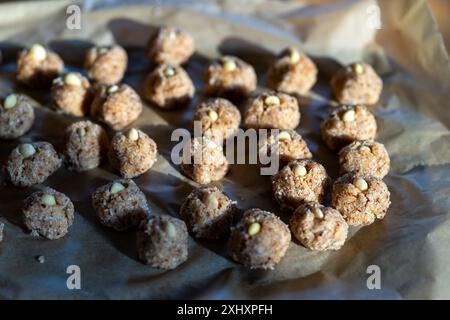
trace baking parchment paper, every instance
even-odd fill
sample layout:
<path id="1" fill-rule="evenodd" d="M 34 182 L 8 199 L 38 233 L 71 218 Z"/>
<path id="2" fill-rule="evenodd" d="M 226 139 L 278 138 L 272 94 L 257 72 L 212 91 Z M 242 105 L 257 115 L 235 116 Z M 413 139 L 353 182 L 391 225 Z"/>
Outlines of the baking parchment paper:
<path id="1" fill-rule="evenodd" d="M 125 47 L 129 55 L 130 64 L 124 80 L 141 93 L 142 80 L 150 68 L 145 58 L 144 47 L 149 36 L 159 24 L 177 25 L 191 32 L 196 40 L 197 52 L 186 67 L 197 88 L 196 98 L 188 109 L 164 112 L 148 105 L 134 126 L 138 126 L 156 140 L 160 154 L 157 163 L 149 172 L 135 180 L 145 193 L 154 213 L 177 215 L 181 202 L 195 184 L 178 173 L 178 168 L 170 162 L 171 131 L 179 127 L 188 127 L 193 107 L 201 100 L 202 74 L 208 59 L 226 53 L 238 55 L 254 65 L 263 86 L 265 71 L 277 52 L 289 44 L 298 45 L 312 55 L 320 70 L 320 79 L 309 96 L 300 97 L 302 120 L 298 130 L 307 141 L 316 159 L 324 164 L 333 178 L 337 177 L 337 158 L 320 141 L 319 124 L 332 106 L 328 82 L 340 65 L 357 60 L 364 60 L 372 63 L 385 82 L 381 100 L 373 109 L 379 125 L 378 140 L 386 145 L 392 160 L 392 171 L 385 180 L 391 192 L 392 204 L 385 219 L 365 228 L 353 228 L 346 244 L 340 251 L 321 253 L 310 251 L 292 241 L 286 256 L 274 271 L 248 270 L 227 258 L 225 241 L 212 242 L 190 239 L 189 260 L 174 271 L 162 271 L 144 265 L 137 260 L 134 232 L 118 233 L 101 226 L 94 215 L 90 197 L 94 189 L 118 177 L 108 165 L 82 174 L 73 173 L 63 168 L 44 183 L 66 194 L 73 200 L 77 212 L 74 224 L 66 237 L 55 242 L 33 237 L 22 226 L 20 211 L 23 199 L 38 188 L 18 189 L 3 181 L 0 190 L 0 218 L 5 224 L 5 240 L 0 245 L 0 299 L 76 299 L 221 298 L 330 299 L 353 298 L 450 298 L 450 254 L 448 250 L 450 239 L 450 111 L 450 64 L 444 45 L 425 1 L 351 1 L 319 7 L 287 2 L 222 0 L 218 1 L 160 1 L 155 5 L 120 5 L 120 1 L 87 1 L 83 3 L 82 30 L 66 29 L 66 7 L 71 2 L 60 1 L 0 4 L 0 47 L 4 55 L 0 70 L 0 93 L 23 92 L 35 100 L 37 119 L 32 131 L 17 141 L 0 141 L 0 160 L 3 164 L 8 154 L 19 142 L 48 140 L 61 150 L 63 129 L 78 118 L 56 114 L 48 109 L 49 99 L 48 92 L 31 91 L 17 86 L 14 81 L 15 57 L 22 46 L 37 42 L 46 43 L 63 57 L 69 70 L 81 70 L 84 50 L 93 43 L 104 44 L 119 43 Z M 243 209 L 258 207 L 276 212 L 286 219 L 272 198 L 269 178 L 259 176 L 258 165 L 234 165 L 225 180 L 218 184 Z M 75 264 L 81 268 L 81 290 L 68 290 L 66 268 Z M 381 271 L 381 290 L 369 290 L 367 286 L 367 267 L 377 264 Z M 367 8 L 378 4 L 381 10 L 381 30 L 374 30 L 367 22 L 371 11 Z M 36 256 L 45 256 L 45 264 L 37 263 Z"/>

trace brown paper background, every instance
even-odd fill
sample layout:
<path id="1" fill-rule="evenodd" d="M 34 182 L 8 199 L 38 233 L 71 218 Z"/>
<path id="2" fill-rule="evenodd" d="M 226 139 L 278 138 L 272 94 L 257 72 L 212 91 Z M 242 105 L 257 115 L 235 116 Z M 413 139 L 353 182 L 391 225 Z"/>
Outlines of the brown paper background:
<path id="1" fill-rule="evenodd" d="M 290 44 L 296 44 L 312 55 L 319 68 L 320 78 L 311 95 L 300 97 L 302 120 L 298 130 L 307 141 L 316 159 L 324 164 L 333 178 L 337 177 L 337 159 L 321 142 L 318 126 L 333 104 L 330 100 L 329 79 L 341 64 L 363 59 L 373 64 L 385 83 L 382 99 L 373 109 L 379 125 L 378 139 L 386 145 L 392 160 L 392 171 L 385 179 L 391 192 L 392 204 L 385 219 L 365 228 L 353 228 L 346 244 L 340 251 L 321 253 L 310 251 L 292 241 L 286 256 L 274 271 L 249 270 L 231 261 L 226 254 L 225 241 L 212 242 L 190 239 L 189 260 L 174 271 L 162 271 L 144 265 L 137 261 L 133 232 L 118 233 L 103 227 L 97 221 L 90 203 L 90 196 L 94 189 L 118 177 L 108 165 L 82 174 L 75 174 L 63 168 L 44 183 L 66 194 L 73 200 L 77 212 L 75 222 L 67 236 L 57 242 L 31 237 L 21 223 L 20 209 L 23 199 L 38 188 L 17 189 L 3 181 L 0 187 L 0 219 L 5 222 L 5 240 L 0 245 L 0 298 L 116 299 L 147 298 L 338 298 L 450 298 L 449 209 L 450 199 L 450 116 L 449 107 L 450 65 L 447 53 L 425 1 L 378 1 L 382 11 L 382 29 L 376 32 L 365 27 L 367 6 L 376 1 L 353 1 L 321 7 L 310 7 L 299 4 L 264 1 L 197 1 L 189 8 L 182 7 L 181 2 L 174 8 L 143 5 L 112 8 L 104 1 L 85 1 L 82 31 L 70 31 L 65 28 L 65 9 L 68 2 L 10 3 L 0 5 L 0 48 L 5 56 L 0 68 L 0 94 L 16 91 L 23 92 L 36 101 L 37 119 L 32 131 L 17 141 L 0 141 L 0 160 L 3 164 L 8 154 L 19 142 L 47 140 L 61 150 L 63 128 L 79 119 L 56 114 L 48 109 L 49 97 L 47 92 L 25 90 L 14 83 L 15 56 L 20 47 L 36 42 L 47 43 L 64 58 L 68 70 L 79 70 L 85 49 L 92 43 L 107 44 L 117 42 L 127 49 L 131 61 L 124 81 L 141 92 L 142 79 L 150 69 L 144 54 L 144 46 L 154 27 L 162 23 L 177 25 L 190 31 L 196 40 L 197 52 L 186 67 L 197 86 L 197 95 L 190 107 L 183 110 L 164 112 L 147 105 L 142 116 L 134 125 L 144 130 L 157 142 L 160 153 L 157 164 L 147 173 L 135 180 L 145 193 L 154 213 L 177 215 L 182 200 L 195 185 L 179 174 L 177 167 L 170 163 L 170 134 L 175 127 L 188 127 L 194 106 L 201 100 L 202 72 L 209 58 L 225 53 L 236 54 L 254 65 L 263 86 L 265 72 L 275 53 Z M 271 195 L 269 177 L 259 177 L 258 166 L 234 165 L 225 180 L 217 184 L 244 209 L 257 206 L 281 214 Z M 74 263 L 82 269 L 82 290 L 69 291 L 66 287 L 66 268 Z M 366 268 L 374 263 L 381 268 L 381 290 L 368 290 Z M 45 256 L 45 264 L 39 264 L 34 258 L 39 255 Z"/>

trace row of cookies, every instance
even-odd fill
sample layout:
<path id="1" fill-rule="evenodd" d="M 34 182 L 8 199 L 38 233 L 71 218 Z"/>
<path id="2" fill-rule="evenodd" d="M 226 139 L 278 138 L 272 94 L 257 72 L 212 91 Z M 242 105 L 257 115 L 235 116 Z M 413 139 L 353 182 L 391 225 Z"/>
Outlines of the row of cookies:
<path id="1" fill-rule="evenodd" d="M 269 69 L 267 75 L 267 87 L 293 94 L 302 94 L 306 92 L 315 84 L 317 77 L 317 68 L 312 60 L 296 48 L 289 48 L 282 51 Z M 336 100 L 343 104 L 373 104 L 377 102 L 382 88 L 382 82 L 369 64 L 355 63 L 339 70 L 331 81 L 331 87 Z M 222 95 L 230 90 L 247 94 L 251 93 L 256 87 L 256 74 L 252 66 L 236 57 L 224 57 L 213 62 L 209 65 L 205 74 L 205 92 L 213 96 Z M 194 41 L 192 36 L 179 28 L 169 27 L 160 27 L 149 40 L 147 45 L 146 54 L 150 62 L 157 65 L 167 65 L 175 67 L 187 62 L 194 52 Z M 21 51 L 17 62 L 18 68 L 17 79 L 21 82 L 35 88 L 47 87 L 64 69 L 64 63 L 58 55 L 40 45 L 33 45 L 30 49 Z M 110 85 L 120 82 L 126 70 L 128 59 L 126 52 L 118 45 L 110 47 L 93 47 L 87 51 L 84 63 L 89 78 L 95 83 Z"/>
<path id="2" fill-rule="evenodd" d="M 73 123 L 66 129 L 63 156 L 68 168 L 78 172 L 90 170 L 98 167 L 104 160 L 108 156 L 111 165 L 125 178 L 134 178 L 148 171 L 157 160 L 157 145 L 147 134 L 140 130 L 132 128 L 125 132 L 116 132 L 110 143 L 105 130 L 99 125 L 87 120 Z M 4 167 L 6 177 L 14 186 L 27 187 L 42 183 L 61 167 L 63 161 L 51 143 L 43 141 L 24 143 L 17 146 L 13 149 L 7 159 Z"/>
<path id="3" fill-rule="evenodd" d="M 131 179 L 125 179 L 112 182 L 97 189 L 92 196 L 92 203 L 99 220 L 104 226 L 113 228 L 118 231 L 123 231 L 138 226 L 137 237 L 137 250 L 139 258 L 146 263 L 158 268 L 173 269 L 187 259 L 188 241 L 188 235 L 185 223 L 181 220 L 166 215 L 162 216 L 151 215 L 145 195 Z M 71 200 L 66 195 L 48 187 L 44 187 L 43 189 L 35 192 L 25 199 L 22 211 L 23 221 L 26 227 L 30 230 L 32 235 L 41 236 L 51 240 L 59 239 L 67 234 L 74 221 L 74 206 Z"/>

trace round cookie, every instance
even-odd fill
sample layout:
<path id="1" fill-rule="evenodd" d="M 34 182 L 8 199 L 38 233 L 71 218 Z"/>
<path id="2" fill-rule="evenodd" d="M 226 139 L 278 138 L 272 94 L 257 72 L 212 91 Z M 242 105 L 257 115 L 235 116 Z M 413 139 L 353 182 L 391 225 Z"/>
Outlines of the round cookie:
<path id="1" fill-rule="evenodd" d="M 138 94 L 129 86 L 125 84 L 119 84 L 121 85 L 101 86 L 97 89 L 94 100 L 91 106 L 91 115 L 96 118 L 105 123 L 113 129 L 116 130 L 121 130 L 136 120 L 142 112 L 142 103 Z"/>
<path id="2" fill-rule="evenodd" d="M 386 185 L 381 179 L 368 175 L 363 175 L 357 172 L 350 172 L 337 179 L 333 185 L 332 196 L 332 204 L 343 216 L 349 225 L 355 226 L 372 224 L 377 219 L 383 219 L 387 211 L 390 204 L 390 193 Z"/>
<path id="3" fill-rule="evenodd" d="M 372 140 L 375 138 L 377 130 L 377 125 L 374 115 L 364 106 L 359 105 L 355 106 L 342 106 L 333 111 L 329 117 L 323 121 L 320 126 L 322 138 L 329 148 L 334 150 L 339 149 L 352 142 L 358 140 Z"/>
<path id="4" fill-rule="evenodd" d="M 249 99 L 244 116 L 244 123 L 246 128 L 263 129 L 279 129 L 283 130 L 294 129 L 299 125 L 301 116 L 298 103 L 294 97 L 284 93 L 278 92 L 266 92 L 256 96 L 255 98 Z"/>
<path id="5" fill-rule="evenodd" d="M 59 77 L 54 79 L 51 90 L 52 99 L 52 103 L 51 105 L 54 110 L 80 117 L 85 116 L 88 112 L 91 101 L 90 83 L 87 78 L 78 73 L 72 72 L 73 73 L 68 73 L 63 77 Z"/>
<path id="6" fill-rule="evenodd" d="M 159 28 L 153 37 L 149 41 L 147 48 L 147 56 L 150 61 L 155 64 L 163 64 L 167 63 L 173 65 L 179 65 L 184 63 L 191 57 L 194 52 L 194 41 L 191 35 L 184 31 L 178 28 L 164 26 Z"/>
<path id="7" fill-rule="evenodd" d="M 204 137 L 200 138 L 195 138 L 191 139 L 189 147 L 189 154 L 181 159 L 181 163 L 180 167 L 182 172 L 191 179 L 200 184 L 207 184 L 211 182 L 220 180 L 228 173 L 228 162 L 221 146 L 209 139 Z"/>
<path id="8" fill-rule="evenodd" d="M 17 72 L 16 77 L 18 81 L 32 88 L 45 88 L 51 85 L 52 81 L 61 73 L 63 72 L 64 64 L 59 55 L 51 51 L 39 44 L 34 44 L 28 49 L 24 49 L 19 53 L 17 61 Z"/>
<path id="9" fill-rule="evenodd" d="M 339 161 L 341 174 L 353 171 L 359 171 L 363 174 L 372 175 L 381 179 L 385 177 L 388 173 L 390 168 L 390 157 L 384 145 L 378 142 L 371 140 L 363 140 L 359 141 L 355 141 L 341 149 L 339 153 Z"/>
<path id="10" fill-rule="evenodd" d="M 318 71 L 316 66 L 312 60 L 298 49 L 293 47 L 286 48 L 288 49 L 283 50 L 269 69 L 267 76 L 267 86 L 274 90 L 279 90 L 291 94 L 304 94 L 312 88 L 317 79 L 317 73 Z"/>
<path id="11" fill-rule="evenodd" d="M 15 139 L 22 136 L 31 129 L 35 119 L 34 110 L 29 101 L 24 96 L 17 94 L 10 94 L 0 101 L 0 139 L 6 139 L 4 140 Z"/>
<path id="12" fill-rule="evenodd" d="M 145 263 L 154 267 L 166 269 L 174 269 L 187 260 L 188 256 L 188 234 L 186 226 L 182 220 L 168 216 L 151 216 L 141 222 L 140 226 L 137 233 L 137 246 L 139 259 Z"/>
<path id="13" fill-rule="evenodd" d="M 157 145 L 149 136 L 140 130 L 132 128 L 125 133 L 119 132 L 113 137 L 109 150 L 109 157 L 111 165 L 120 172 L 123 178 L 134 178 L 148 171 L 157 160 Z"/>
<path id="14" fill-rule="evenodd" d="M 252 268 L 273 269 L 280 261 L 288 249 L 291 238 L 291 234 L 288 227 L 275 214 L 259 209 L 252 209 L 245 212 L 241 220 L 231 230 L 231 235 L 228 244 L 228 250 L 231 257 L 236 261 L 248 267 Z"/>
<path id="15" fill-rule="evenodd" d="M 92 203 L 96 213 L 99 218 L 101 223 L 105 226 L 110 227 L 118 231 L 123 231 L 136 226 L 151 213 L 147 203 L 146 197 L 132 179 L 122 179 L 107 184 L 95 190 L 92 196 Z"/>
<path id="16" fill-rule="evenodd" d="M 13 186 L 26 187 L 42 183 L 51 175 L 60 168 L 62 161 L 52 145 L 47 142 L 34 142 L 22 144 L 13 149 L 8 158 L 5 167 L 7 175 Z"/>
<path id="17" fill-rule="evenodd" d="M 268 156 L 271 156 L 273 152 L 277 153 L 282 164 L 296 159 L 311 159 L 312 155 L 306 143 L 301 136 L 294 130 L 280 130 L 278 134 L 274 133 L 268 134 L 267 139 L 262 140 L 260 145 L 259 152 Z"/>
<path id="18" fill-rule="evenodd" d="M 272 186 L 275 198 L 283 209 L 294 210 L 304 202 L 308 202 L 312 201 L 321 203 L 323 201 L 330 182 L 330 180 L 324 167 L 320 164 L 311 160 L 293 160 L 280 170 L 277 174 L 272 177 Z"/>
<path id="19" fill-rule="evenodd" d="M 299 206 L 294 212 L 290 220 L 290 226 L 292 233 L 298 241 L 303 244 L 306 248 L 319 251 L 330 250 L 337 250 L 341 248 L 345 242 L 348 232 L 348 225 L 340 213 L 336 210 L 330 207 L 326 207 L 314 202 L 308 202 Z"/>
<path id="20" fill-rule="evenodd" d="M 126 71 L 128 62 L 128 57 L 126 51 L 121 46 L 115 45 L 111 47 L 91 47 L 86 53 L 84 66 L 90 79 L 96 83 L 107 85 L 112 85 L 120 82 L 122 79 Z"/>
<path id="21" fill-rule="evenodd" d="M 50 240 L 58 239 L 66 235 L 70 226 L 73 224 L 74 218 L 74 206 L 70 199 L 65 195 L 57 191 L 47 187 L 34 193 L 25 199 L 23 210 L 23 220 L 26 227 L 34 234 L 38 234 Z"/>
<path id="22" fill-rule="evenodd" d="M 256 89 L 257 83 L 257 77 L 253 67 L 239 58 L 232 56 L 224 56 L 210 63 L 206 70 L 204 80 L 204 93 L 208 96 L 218 96 L 232 99 L 235 98 L 247 97 Z"/>
<path id="23" fill-rule="evenodd" d="M 365 63 L 355 63 L 340 69 L 334 76 L 331 81 L 331 88 L 334 96 L 337 101 L 342 104 L 358 104 L 371 105 L 378 102 L 382 90 L 383 84 L 381 79 L 370 65 Z"/>
<path id="24" fill-rule="evenodd" d="M 67 128 L 65 134 L 65 140 L 64 155 L 70 169 L 80 172 L 92 169 L 98 167 L 105 158 L 108 148 L 108 137 L 105 130 L 99 125 L 87 120 L 74 123 Z"/>
<path id="25" fill-rule="evenodd" d="M 170 109 L 176 107 L 181 107 L 189 104 L 195 92 L 195 88 L 189 76 L 183 68 L 179 66 L 173 66 L 166 64 L 164 64 L 159 66 L 155 69 L 146 77 L 144 87 L 144 97 L 153 104 L 164 109 Z"/>
<path id="26" fill-rule="evenodd" d="M 193 190 L 185 200 L 180 210 L 180 216 L 186 223 L 190 231 L 196 238 L 218 239 L 229 233 L 233 218 L 237 211 L 236 202 L 231 200 L 216 187 L 204 187 Z"/>
<path id="27" fill-rule="evenodd" d="M 194 127 L 198 121 L 202 130 L 202 135 L 209 139 L 221 144 L 227 139 L 235 135 L 240 127 L 241 115 L 237 107 L 228 100 L 221 98 L 212 98 L 200 104 L 195 110 L 193 118 L 193 123 Z"/>

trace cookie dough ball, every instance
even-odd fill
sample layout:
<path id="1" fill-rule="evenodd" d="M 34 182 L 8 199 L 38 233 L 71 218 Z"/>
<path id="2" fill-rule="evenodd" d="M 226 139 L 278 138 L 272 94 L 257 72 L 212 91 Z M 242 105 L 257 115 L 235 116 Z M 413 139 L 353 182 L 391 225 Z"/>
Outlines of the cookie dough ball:
<path id="1" fill-rule="evenodd" d="M 155 35 L 150 40 L 147 47 L 147 55 L 150 61 L 155 64 L 163 64 L 167 63 L 173 65 L 179 65 L 185 63 L 191 56 L 194 52 L 194 41 L 191 35 L 184 31 L 178 28 L 164 26 L 164 27 L 159 28 Z"/>
<path id="2" fill-rule="evenodd" d="M 326 207 L 314 202 L 308 202 L 296 208 L 290 220 L 290 224 L 291 230 L 296 239 L 308 249 L 320 251 L 329 250 L 337 250 L 341 248 L 345 242 L 348 232 L 348 225 L 340 213 L 336 210 L 330 207 Z"/>
<path id="3" fill-rule="evenodd" d="M 236 202 L 231 200 L 216 187 L 205 187 L 196 189 L 187 196 L 180 210 L 180 216 L 186 223 L 189 229 L 197 238 L 218 239 L 225 235 L 229 232 L 234 216 L 237 213 Z"/>
<path id="4" fill-rule="evenodd" d="M 329 148 L 334 150 L 339 149 L 352 142 L 358 140 L 372 140 L 375 138 L 377 130 L 377 124 L 375 118 L 371 112 L 364 106 L 356 105 L 358 106 L 342 106 L 332 112 L 330 116 L 322 122 L 320 127 L 322 138 Z"/>
<path id="5" fill-rule="evenodd" d="M 202 135 L 220 144 L 227 139 L 235 135 L 240 127 L 241 115 L 237 107 L 228 100 L 221 98 L 212 98 L 200 104 L 194 112 L 193 121 L 195 126 L 196 120 L 200 124 L 202 131 Z"/>
<path id="6" fill-rule="evenodd" d="M 232 56 L 225 56 L 213 62 L 206 68 L 204 83 L 204 94 L 210 96 L 216 96 L 228 98 L 236 98 L 247 97 L 256 89 L 257 83 L 257 77 L 254 69 L 251 65 L 236 57 Z"/>
<path id="7" fill-rule="evenodd" d="M 146 77 L 144 88 L 144 95 L 146 99 L 155 105 L 161 108 L 166 109 L 185 106 L 189 103 L 194 95 L 195 89 L 191 79 L 184 69 L 178 66 L 173 66 L 166 64 L 164 64 L 159 66 Z"/>
<path id="8" fill-rule="evenodd" d="M 265 92 L 248 101 L 244 117 L 244 123 L 246 128 L 263 129 L 281 129 L 283 130 L 294 129 L 299 125 L 301 117 L 297 100 L 294 97 L 284 93 L 278 92 Z"/>
<path id="9" fill-rule="evenodd" d="M 144 194 L 135 183 L 132 179 L 122 179 L 107 184 L 99 188 L 93 193 L 92 198 L 93 206 L 101 222 L 105 226 L 110 227 L 118 231 L 123 231 L 136 226 L 150 214 L 150 209 L 148 206 L 146 198 Z"/>
<path id="10" fill-rule="evenodd" d="M 100 84 L 111 85 L 115 84 L 121 81 L 127 69 L 128 59 L 126 51 L 121 47 L 117 45 L 110 47 L 92 47 L 87 51 L 85 59 L 85 68 L 90 79 L 96 83 Z"/>
<path id="11" fill-rule="evenodd" d="M 38 234 L 50 240 L 58 239 L 66 235 L 74 220 L 74 206 L 70 199 L 64 194 L 47 187 L 42 190 L 34 193 L 25 199 L 23 210 L 23 220 L 26 227 L 34 234 Z"/>
<path id="12" fill-rule="evenodd" d="M 81 172 L 98 167 L 105 158 L 108 147 L 108 138 L 105 130 L 100 126 L 90 121 L 81 121 L 72 124 L 66 129 L 65 140 L 64 155 L 70 169 Z"/>
<path id="13" fill-rule="evenodd" d="M 64 66 L 62 59 L 58 55 L 39 44 L 34 44 L 28 49 L 22 50 L 19 54 L 17 62 L 17 80 L 22 83 L 32 88 L 44 88 L 50 86 L 52 82 L 59 74 L 63 72 Z"/>
<path id="14" fill-rule="evenodd" d="M 4 140 L 14 139 L 22 136 L 29 131 L 33 124 L 35 119 L 34 110 L 29 101 L 24 96 L 16 94 L 10 94 L 0 101 L 0 139 L 6 139 Z"/>
<path id="15" fill-rule="evenodd" d="M 280 261 L 288 249 L 291 238 L 291 234 L 288 227 L 275 214 L 259 209 L 252 209 L 245 212 L 242 218 L 235 227 L 232 227 L 228 247 L 230 255 L 234 260 L 248 267 L 252 268 L 273 269 Z"/>
<path id="16" fill-rule="evenodd" d="M 73 73 L 68 73 L 63 77 L 56 78 L 53 82 L 51 90 L 52 100 L 52 108 L 63 113 L 81 117 L 86 115 L 91 101 L 90 83 L 87 78 L 78 73 L 72 72 Z"/>
<path id="17" fill-rule="evenodd" d="M 21 187 L 26 187 L 42 183 L 51 175 L 60 168 L 62 161 L 58 154 L 50 143 L 46 142 L 34 142 L 19 145 L 12 151 L 7 160 L 6 167 L 6 174 L 13 185 Z"/>
<path id="18" fill-rule="evenodd" d="M 324 167 L 320 164 L 311 160 L 293 160 L 280 170 L 277 174 L 272 177 L 272 185 L 275 198 L 283 209 L 294 210 L 304 202 L 317 202 L 321 203 L 323 201 L 330 182 L 330 180 Z"/>
<path id="19" fill-rule="evenodd" d="M 187 176 L 199 184 L 206 184 L 220 180 L 225 176 L 228 170 L 228 162 L 223 151 L 222 146 L 204 137 L 202 138 L 195 138 L 191 139 L 189 149 L 189 154 L 181 159 L 181 171 Z"/>
<path id="20" fill-rule="evenodd" d="M 303 139 L 301 135 L 294 130 L 280 130 L 277 135 L 273 133 L 268 135 L 267 139 L 263 140 L 260 147 L 260 153 L 270 156 L 274 153 L 277 153 L 281 162 L 284 163 L 297 159 L 309 159 L 313 157 L 306 143 Z"/>
<path id="21" fill-rule="evenodd" d="M 3 237 L 4 223 L 0 222 L 0 243 L 3 241 Z"/>
<path id="22" fill-rule="evenodd" d="M 362 140 L 360 141 L 355 141 L 340 150 L 339 155 L 340 170 L 341 174 L 353 171 L 359 171 L 363 174 L 372 175 L 381 179 L 388 174 L 390 167 L 390 157 L 384 145 L 378 142 L 371 140 Z"/>
<path id="23" fill-rule="evenodd" d="M 267 76 L 267 84 L 269 88 L 286 92 L 290 94 L 304 94 L 312 88 L 317 79 L 317 68 L 311 59 L 295 47 L 291 47 L 286 49 L 279 55 L 277 59 L 269 69 Z"/>
<path id="24" fill-rule="evenodd" d="M 373 176 L 361 174 L 357 172 L 351 172 L 337 179 L 333 185 L 332 198 L 332 204 L 343 216 L 349 225 L 357 226 L 362 225 L 367 225 L 372 223 L 377 219 L 383 219 L 390 204 L 390 193 L 385 183 L 380 179 Z"/>
<path id="25" fill-rule="evenodd" d="M 363 63 L 354 63 L 339 70 L 331 81 L 331 88 L 334 96 L 339 103 L 344 104 L 360 104 L 371 105 L 378 102 L 382 89 L 383 84 L 380 78 L 369 64 Z"/>
<path id="26" fill-rule="evenodd" d="M 174 269 L 188 259 L 188 234 L 186 225 L 182 220 L 168 216 L 151 216 L 141 222 L 137 235 L 138 258 L 145 263 L 154 267 L 166 269 Z"/>
<path id="27" fill-rule="evenodd" d="M 111 165 L 119 171 L 124 178 L 134 178 L 148 171 L 157 160 L 157 145 L 146 133 L 134 128 L 132 128 L 125 133 L 119 132 L 112 139 L 109 151 L 109 157 Z"/>
<path id="28" fill-rule="evenodd" d="M 91 115 L 96 118 L 105 123 L 113 129 L 116 130 L 121 130 L 136 120 L 142 112 L 142 103 L 138 94 L 129 86 L 125 84 L 119 84 L 121 85 L 103 86 L 98 88 L 93 102 L 91 106 Z"/>

